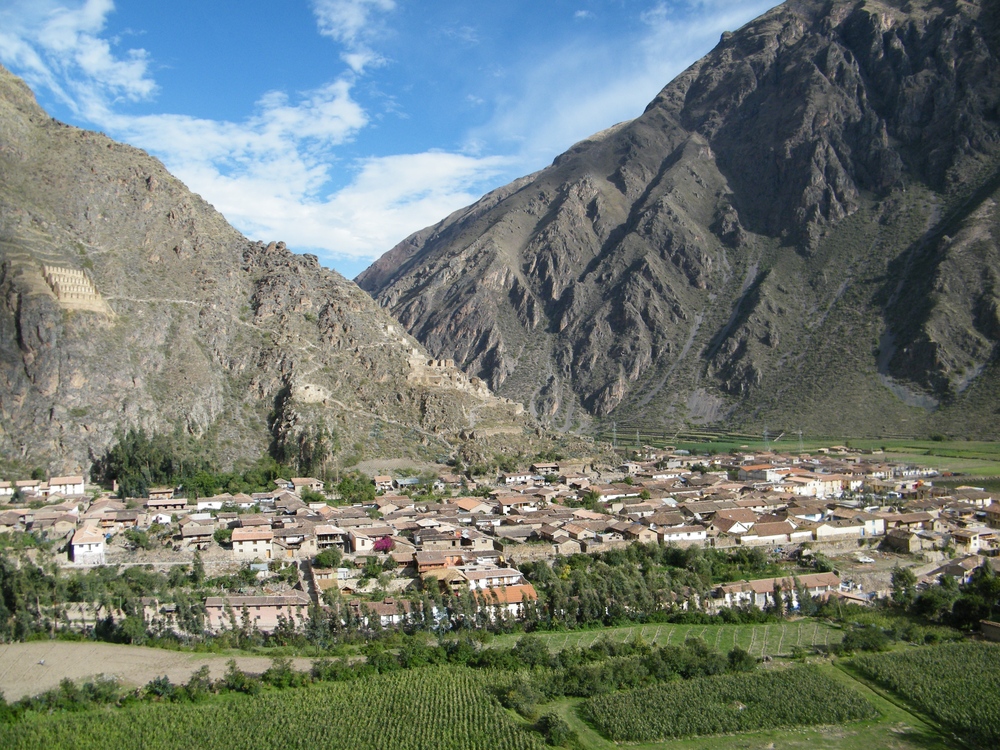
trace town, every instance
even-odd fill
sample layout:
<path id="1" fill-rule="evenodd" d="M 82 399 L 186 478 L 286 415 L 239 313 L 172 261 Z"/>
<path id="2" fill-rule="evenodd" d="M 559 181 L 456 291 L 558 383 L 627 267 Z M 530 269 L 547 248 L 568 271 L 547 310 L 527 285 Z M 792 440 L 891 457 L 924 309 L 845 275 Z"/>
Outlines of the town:
<path id="1" fill-rule="evenodd" d="M 759 548 L 775 559 L 804 560 L 814 555 L 838 556 L 858 573 L 849 579 L 830 570 L 774 578 L 729 581 L 700 596 L 695 592 L 675 606 L 712 613 L 731 607 L 771 607 L 782 591 L 794 608 L 796 591 L 864 604 L 888 595 L 890 568 L 875 558 L 906 559 L 921 582 L 930 583 L 948 575 L 962 583 L 999 548 L 1000 508 L 990 493 L 975 487 L 934 487 L 935 471 L 894 463 L 838 445 L 814 453 L 741 452 L 699 457 L 682 450 L 644 448 L 616 467 L 596 467 L 588 460 L 542 461 L 483 480 L 448 472 L 432 477 L 377 475 L 370 479 L 370 494 L 361 502 L 348 503 L 315 477 L 278 479 L 272 492 L 190 498 L 179 488 L 151 488 L 145 498 L 123 498 L 87 485 L 81 475 L 0 482 L 0 532 L 25 532 L 56 543 L 65 567 L 75 569 L 104 565 L 147 565 L 164 569 L 197 561 L 215 572 L 249 570 L 252 590 L 204 599 L 205 628 L 209 634 L 247 626 L 266 634 L 281 626 L 304 627 L 312 606 L 329 607 L 336 598 L 361 622 L 387 628 L 413 619 L 420 592 L 467 593 L 486 620 L 518 621 L 539 596 L 518 566 L 641 544 L 722 549 Z M 143 600 L 143 620 L 166 630 L 184 631 L 169 603 Z M 88 628 L 88 614 L 81 606 L 74 623 Z"/>

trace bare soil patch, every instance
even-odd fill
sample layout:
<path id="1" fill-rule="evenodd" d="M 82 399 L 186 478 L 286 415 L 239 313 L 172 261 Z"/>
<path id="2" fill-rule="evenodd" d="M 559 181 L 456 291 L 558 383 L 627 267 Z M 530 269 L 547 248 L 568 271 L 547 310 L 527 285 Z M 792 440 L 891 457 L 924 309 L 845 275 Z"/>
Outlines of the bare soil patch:
<path id="1" fill-rule="evenodd" d="M 100 674 L 116 677 L 123 685 L 140 686 L 157 677 L 165 675 L 175 684 L 187 682 L 191 675 L 203 665 L 209 665 L 213 679 L 223 677 L 228 659 L 235 658 L 239 668 L 248 673 L 261 673 L 271 665 L 270 657 L 235 656 L 191 653 L 124 645 L 89 642 L 39 641 L 0 645 L 0 689 L 7 700 L 11 701 L 57 687 L 63 677 L 79 682 Z M 312 659 L 296 658 L 291 660 L 297 670 L 309 670 Z"/>

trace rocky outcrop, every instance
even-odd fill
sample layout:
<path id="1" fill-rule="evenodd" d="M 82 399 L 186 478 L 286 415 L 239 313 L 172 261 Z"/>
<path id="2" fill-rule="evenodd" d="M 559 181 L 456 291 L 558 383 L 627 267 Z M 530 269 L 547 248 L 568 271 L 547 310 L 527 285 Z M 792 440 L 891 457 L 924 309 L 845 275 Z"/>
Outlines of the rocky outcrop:
<path id="1" fill-rule="evenodd" d="M 52 120 L 40 109 L 23 83 L 0 67 L 0 453 L 7 459 L 65 474 L 82 471 L 114 441 L 116 432 L 135 428 L 199 439 L 221 468 L 269 449 L 293 456 L 307 435 L 324 434 L 331 464 L 383 455 L 441 457 L 461 445 L 460 433 L 496 429 L 523 435 L 532 430 L 519 405 L 493 396 L 484 384 L 446 366 L 443 378 L 413 377 L 433 358 L 364 292 L 308 255 L 295 255 L 282 244 L 250 242 L 146 153 Z"/>
<path id="2" fill-rule="evenodd" d="M 731 35 L 662 90 L 640 116 L 575 145 L 545 170 L 518 181 L 402 242 L 356 279 L 436 356 L 449 358 L 559 427 L 581 411 L 666 429 L 708 420 L 757 424 L 769 418 L 826 434 L 833 428 L 861 434 L 924 430 L 965 422 L 959 403 L 971 384 L 994 367 L 996 346 L 989 221 L 1000 148 L 998 12 L 990 4 L 878 0 L 785 3 Z"/>

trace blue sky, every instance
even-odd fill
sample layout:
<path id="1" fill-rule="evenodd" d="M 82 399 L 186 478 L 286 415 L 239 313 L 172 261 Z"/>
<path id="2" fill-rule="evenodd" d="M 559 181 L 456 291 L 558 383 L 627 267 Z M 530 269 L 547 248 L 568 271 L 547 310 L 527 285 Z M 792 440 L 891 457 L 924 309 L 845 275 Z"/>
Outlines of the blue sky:
<path id="1" fill-rule="evenodd" d="M 544 167 L 575 142 L 620 121 L 635 117 L 669 80 L 716 44 L 722 31 L 733 30 L 775 5 L 775 0 L 502 0 L 492 3 L 443 0 L 0 0 L 0 62 L 29 82 L 44 107 L 56 117 L 148 150 L 252 239 L 285 240 L 294 251 L 318 253 L 323 263 L 351 278 L 399 241 L 510 180 Z"/>

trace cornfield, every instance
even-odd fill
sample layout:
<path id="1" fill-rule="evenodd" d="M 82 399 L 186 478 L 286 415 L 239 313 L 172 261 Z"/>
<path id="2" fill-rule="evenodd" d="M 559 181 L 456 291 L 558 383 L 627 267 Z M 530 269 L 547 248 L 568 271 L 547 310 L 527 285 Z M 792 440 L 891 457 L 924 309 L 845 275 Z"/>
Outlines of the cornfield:
<path id="1" fill-rule="evenodd" d="M 862 695 L 830 679 L 814 667 L 797 667 L 790 670 L 707 677 L 671 683 L 595 697 L 584 703 L 584 711 L 599 730 L 612 740 L 623 742 L 647 742 L 665 739 L 824 724 L 835 724 L 878 717 L 878 712 Z"/>
<path id="2" fill-rule="evenodd" d="M 539 750 L 544 747 L 539 737 L 519 727 L 489 695 L 486 675 L 460 668 L 429 668 L 403 671 L 347 683 L 323 684 L 262 694 L 254 697 L 232 695 L 202 704 L 148 704 L 82 713 L 28 717 L 12 726 L 0 730 L 4 749 L 72 747 L 76 750 L 142 748 L 146 750 L 185 749 L 195 747 L 244 749 L 273 747 L 366 750 L 450 749 L 455 750 Z"/>
<path id="3" fill-rule="evenodd" d="M 951 729 L 972 745 L 984 748 L 1000 748 L 1000 645 L 967 642 L 875 655 L 864 655 L 853 660 L 853 666 L 863 674 L 906 699 L 919 709 Z"/>

